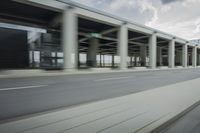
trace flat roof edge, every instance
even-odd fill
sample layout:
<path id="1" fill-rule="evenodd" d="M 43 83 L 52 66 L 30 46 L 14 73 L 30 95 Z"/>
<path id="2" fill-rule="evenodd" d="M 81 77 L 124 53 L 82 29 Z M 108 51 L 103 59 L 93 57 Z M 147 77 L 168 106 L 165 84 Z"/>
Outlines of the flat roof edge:
<path id="1" fill-rule="evenodd" d="M 190 40 L 187 40 L 177 36 L 164 32 L 157 29 L 151 28 L 153 27 L 149 27 L 145 25 L 144 25 L 134 22 L 131 20 L 127 19 L 111 14 L 104 11 L 99 10 L 85 5 L 69 0 L 55 0 L 59 2 L 60 2 L 76 7 L 80 8 L 93 12 L 109 17 L 111 17 L 111 18 L 119 20 L 123 22 L 129 23 L 134 25 L 139 26 L 143 28 L 148 28 L 146 29 L 161 33 L 167 35 L 171 37 L 174 37 L 178 39 L 186 42 Z"/>
<path id="2" fill-rule="evenodd" d="M 177 39 L 182 41 L 180 42 L 184 42 L 186 43 L 190 41 L 186 39 L 184 39 L 182 38 L 160 30 L 152 28 L 153 27 L 148 27 L 148 26 L 137 23 L 132 21 L 133 20 L 123 18 L 112 14 L 108 13 L 104 11 L 100 10 L 84 5 L 77 2 L 76 2 L 69 0 L 55 0 L 55 1 L 65 4 L 69 6 L 80 8 L 84 10 L 86 10 L 92 12 L 108 17 L 115 19 L 119 21 L 120 21 L 134 25 L 138 26 L 139 27 L 144 28 L 148 30 L 152 30 L 150 31 L 155 32 L 166 35 L 173 38 L 177 38 Z M 34 3 L 34 0 L 30 0 L 28 1 Z M 37 4 L 41 3 L 38 0 Z M 14 0 L 17 1 L 21 1 L 19 0 Z M 64 10 L 63 8 L 60 10 Z"/>

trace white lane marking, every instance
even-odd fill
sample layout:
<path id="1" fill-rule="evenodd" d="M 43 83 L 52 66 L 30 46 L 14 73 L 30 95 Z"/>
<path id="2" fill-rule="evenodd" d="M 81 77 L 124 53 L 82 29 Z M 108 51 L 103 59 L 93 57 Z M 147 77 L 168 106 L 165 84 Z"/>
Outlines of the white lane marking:
<path id="1" fill-rule="evenodd" d="M 0 91 L 4 91 L 15 90 L 25 89 L 32 88 L 36 88 L 48 86 L 49 85 L 38 85 L 36 86 L 27 86 L 19 87 L 5 88 L 0 89 Z"/>
<path id="2" fill-rule="evenodd" d="M 110 78 L 98 79 L 94 81 L 102 81 L 113 80 L 124 79 L 131 78 L 129 77 L 118 77 L 114 78 Z"/>

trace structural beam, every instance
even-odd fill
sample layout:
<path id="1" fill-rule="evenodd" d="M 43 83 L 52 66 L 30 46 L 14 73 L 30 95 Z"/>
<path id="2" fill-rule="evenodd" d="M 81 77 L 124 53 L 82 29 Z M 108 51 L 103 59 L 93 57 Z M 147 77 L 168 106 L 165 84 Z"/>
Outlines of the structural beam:
<path id="1" fill-rule="evenodd" d="M 140 46 L 143 45 L 147 45 L 144 43 L 133 41 L 128 41 L 128 43 L 133 44 Z"/>
<path id="2" fill-rule="evenodd" d="M 138 36 L 140 37 L 135 37 L 128 40 L 131 41 L 132 41 L 140 39 L 147 38 L 149 36 Z"/>
<path id="3" fill-rule="evenodd" d="M 110 29 L 103 31 L 99 34 L 104 35 L 117 31 L 119 29 L 117 28 L 113 28 L 111 29 Z"/>

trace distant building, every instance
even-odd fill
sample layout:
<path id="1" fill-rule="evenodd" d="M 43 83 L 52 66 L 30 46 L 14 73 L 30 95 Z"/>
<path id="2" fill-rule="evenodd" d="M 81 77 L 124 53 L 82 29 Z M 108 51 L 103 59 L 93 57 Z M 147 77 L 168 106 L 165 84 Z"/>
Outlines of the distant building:
<path id="1" fill-rule="evenodd" d="M 200 39 L 195 39 L 190 41 L 192 42 L 192 43 L 200 45 Z"/>

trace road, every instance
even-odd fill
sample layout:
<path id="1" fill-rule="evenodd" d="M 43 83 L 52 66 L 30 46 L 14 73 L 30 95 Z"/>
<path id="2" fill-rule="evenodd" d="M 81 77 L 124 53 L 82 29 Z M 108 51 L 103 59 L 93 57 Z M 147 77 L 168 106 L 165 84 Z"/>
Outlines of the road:
<path id="1" fill-rule="evenodd" d="M 166 129 L 161 133 L 200 133 L 200 105 L 198 106 L 188 113 L 181 118 L 171 125 Z"/>
<path id="2" fill-rule="evenodd" d="M 0 121 L 21 116 L 52 110 L 64 107 L 68 107 L 73 105 L 77 105 L 89 102 L 117 97 L 150 89 L 175 83 L 193 79 L 200 77 L 200 69 L 187 69 L 183 70 L 152 71 L 144 72 L 124 72 L 101 74 L 92 74 L 72 75 L 58 76 L 38 77 L 16 78 L 10 78 L 0 79 Z"/>

